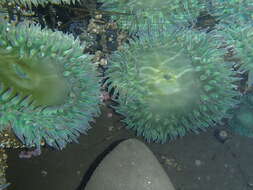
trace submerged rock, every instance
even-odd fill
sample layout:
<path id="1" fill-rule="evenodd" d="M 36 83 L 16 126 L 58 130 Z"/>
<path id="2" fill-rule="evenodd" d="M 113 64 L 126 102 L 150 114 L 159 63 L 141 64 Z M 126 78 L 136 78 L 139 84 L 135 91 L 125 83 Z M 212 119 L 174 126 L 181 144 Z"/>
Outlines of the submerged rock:
<path id="1" fill-rule="evenodd" d="M 175 190 L 171 182 L 166 173 L 152 152 L 148 148 L 145 144 L 137 140 L 133 139 L 129 139 L 121 143 L 110 153 L 105 157 L 94 172 L 92 176 L 85 189 L 86 190 Z"/>

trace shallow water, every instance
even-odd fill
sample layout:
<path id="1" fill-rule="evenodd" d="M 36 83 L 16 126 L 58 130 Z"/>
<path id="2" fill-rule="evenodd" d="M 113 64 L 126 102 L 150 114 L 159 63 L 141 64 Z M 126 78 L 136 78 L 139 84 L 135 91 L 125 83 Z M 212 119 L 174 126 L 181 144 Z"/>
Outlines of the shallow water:
<path id="1" fill-rule="evenodd" d="M 192 134 L 188 135 L 183 138 L 162 145 L 153 143 L 147 144 L 154 153 L 171 179 L 177 190 L 248 190 L 252 189 L 253 179 L 253 170 L 252 159 L 253 155 L 252 148 L 252 140 L 248 138 L 236 136 L 232 135 L 232 138 L 224 143 L 221 143 L 213 136 L 215 128 L 211 128 L 207 132 L 201 133 L 201 135 Z M 119 121 L 119 116 L 114 114 L 110 117 L 111 110 L 103 106 L 103 112 L 87 135 L 83 135 L 79 138 L 80 144 L 69 144 L 65 150 L 57 151 L 43 149 L 43 154 L 39 157 L 28 159 L 19 159 L 17 150 L 9 152 L 8 163 L 7 178 L 12 184 L 9 190 L 46 190 L 81 190 L 80 185 L 85 183 L 96 165 L 96 161 L 101 160 L 104 151 L 112 144 L 120 140 L 127 138 L 135 137 L 134 132 L 124 129 Z M 139 139 L 143 141 L 141 137 Z"/>
<path id="2" fill-rule="evenodd" d="M 125 129 L 120 121 L 120 117 L 112 112 L 112 110 L 104 106 L 102 114 L 96 121 L 87 135 L 82 135 L 79 139 L 80 144 L 69 144 L 62 152 L 44 148 L 41 156 L 28 159 L 20 159 L 18 156 L 20 150 L 8 151 L 8 161 L 7 178 L 11 185 L 7 190 L 82 190 L 96 166 L 106 153 L 108 153 L 110 146 L 121 140 L 128 138 L 137 138 L 146 143 L 153 152 L 164 168 L 177 190 L 248 190 L 253 189 L 253 168 L 252 161 L 253 155 L 252 146 L 253 144 L 252 139 L 231 134 L 232 138 L 227 141 L 223 144 L 216 139 L 214 135 L 215 128 L 210 128 L 207 132 L 203 132 L 199 135 L 193 134 L 189 134 L 183 138 L 163 144 L 147 143 L 140 137 L 136 137 L 133 131 Z M 75 24 L 69 26 L 69 30 L 74 29 Z M 82 27 L 87 27 L 87 23 L 85 22 Z M 219 127 L 226 130 L 226 126 Z M 115 47 L 110 50 L 116 49 Z"/>

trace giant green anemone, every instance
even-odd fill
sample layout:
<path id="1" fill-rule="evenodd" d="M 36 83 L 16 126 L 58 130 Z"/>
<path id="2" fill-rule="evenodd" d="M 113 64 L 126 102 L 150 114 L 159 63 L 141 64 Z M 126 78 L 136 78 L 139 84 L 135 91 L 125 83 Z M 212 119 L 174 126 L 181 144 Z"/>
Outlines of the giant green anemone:
<path id="1" fill-rule="evenodd" d="M 241 135 L 247 136 L 249 137 L 253 137 L 253 94 L 251 93 L 250 95 L 250 93 L 241 97 L 241 102 L 238 108 L 234 110 L 233 116 L 231 120 L 229 120 L 229 127 L 235 132 Z"/>
<path id="2" fill-rule="evenodd" d="M 138 135 L 144 136 L 148 141 L 165 142 L 169 139 L 173 139 L 179 136 L 183 136 L 190 131 L 198 132 L 221 121 L 222 118 L 229 117 L 227 111 L 238 102 L 233 98 L 238 95 L 234 82 L 239 79 L 234 76 L 234 71 L 225 63 L 223 58 L 224 52 L 220 47 L 219 36 L 213 35 L 191 30 L 174 33 L 169 33 L 162 37 L 158 38 L 153 38 L 149 36 L 144 36 L 137 40 L 132 41 L 121 50 L 114 53 L 111 57 L 108 70 L 106 71 L 108 90 L 114 92 L 114 99 L 119 105 L 114 107 L 117 112 L 125 117 L 123 121 L 127 127 L 136 131 Z"/>
<path id="3" fill-rule="evenodd" d="M 41 141 L 45 141 L 48 145 L 62 149 L 68 142 L 75 141 L 80 133 L 85 133 L 90 127 L 89 123 L 99 112 L 99 81 L 95 68 L 91 63 L 89 55 L 83 53 L 84 45 L 81 44 L 79 40 L 70 35 L 66 35 L 60 32 L 54 32 L 47 29 L 42 29 L 36 25 L 20 24 L 16 27 L 4 22 L 0 23 L 0 131 L 10 126 L 19 139 L 28 147 L 35 145 L 39 146 Z"/>
<path id="4" fill-rule="evenodd" d="M 112 11 L 112 19 L 116 20 L 122 28 L 129 30 L 134 33 L 137 32 L 143 33 L 141 32 L 149 30 L 161 31 L 174 24 L 181 27 L 186 27 L 194 25 L 197 21 L 198 16 L 203 12 L 208 11 L 208 3 L 204 1 L 196 0 L 98 0 L 104 4 L 101 7 L 102 9 Z"/>

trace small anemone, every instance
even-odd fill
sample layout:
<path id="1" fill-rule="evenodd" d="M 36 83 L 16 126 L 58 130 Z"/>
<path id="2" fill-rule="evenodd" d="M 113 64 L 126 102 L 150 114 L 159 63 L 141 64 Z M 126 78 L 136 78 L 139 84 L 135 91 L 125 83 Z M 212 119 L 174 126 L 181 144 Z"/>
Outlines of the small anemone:
<path id="1" fill-rule="evenodd" d="M 162 37 L 158 38 L 153 38 L 145 35 L 138 39 L 132 41 L 121 50 L 113 54 L 109 62 L 109 67 L 106 72 L 108 88 L 110 92 L 113 88 L 115 100 L 119 105 L 114 107 L 117 112 L 125 117 L 124 122 L 128 128 L 135 130 L 138 135 L 142 135 L 149 141 L 162 142 L 182 136 L 191 131 L 198 133 L 199 131 L 204 130 L 208 127 L 213 126 L 220 122 L 222 118 L 229 117 L 228 110 L 239 102 L 233 98 L 239 95 L 234 84 L 239 79 L 234 76 L 234 72 L 225 62 L 223 58 L 223 49 L 218 49 L 220 43 L 218 42 L 219 36 L 209 35 L 203 32 L 190 30 L 186 30 L 175 33 L 169 33 Z"/>
<path id="2" fill-rule="evenodd" d="M 233 116 L 231 120 L 229 120 L 229 127 L 235 132 L 239 134 L 244 136 L 253 137 L 253 94 L 251 93 L 249 94 L 247 94 L 241 97 L 241 104 L 240 102 L 239 107 L 233 110 L 234 111 Z"/>
<path id="3" fill-rule="evenodd" d="M 11 125 L 14 132 L 21 141 L 28 147 L 35 145 L 39 146 L 41 141 L 45 141 L 48 145 L 62 149 L 68 142 L 75 141 L 80 133 L 85 133 L 90 127 L 89 122 L 93 120 L 93 117 L 98 115 L 99 111 L 99 81 L 95 68 L 90 62 L 91 57 L 87 54 L 83 54 L 84 44 L 81 44 L 79 40 L 70 35 L 66 35 L 60 32 L 56 32 L 46 29 L 42 29 L 36 25 L 20 24 L 16 26 L 3 22 L 0 25 L 0 64 L 1 68 L 0 73 L 0 129 L 2 130 Z"/>

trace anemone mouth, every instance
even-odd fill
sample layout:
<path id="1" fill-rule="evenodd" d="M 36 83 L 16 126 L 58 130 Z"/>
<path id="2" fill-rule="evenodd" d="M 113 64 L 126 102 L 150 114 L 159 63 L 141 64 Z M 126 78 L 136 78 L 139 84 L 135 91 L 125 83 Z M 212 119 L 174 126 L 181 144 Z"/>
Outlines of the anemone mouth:
<path id="1" fill-rule="evenodd" d="M 51 106 L 58 106 L 63 104 L 70 90 L 67 82 L 60 72 L 60 70 L 56 64 L 51 64 L 50 59 L 38 59 L 30 57 L 26 58 L 20 58 L 14 54 L 13 56 L 1 50 L 1 57 L 0 64 L 1 68 L 0 73 L 0 82 L 2 87 L 0 90 L 3 99 L 7 102 L 14 98 L 19 104 L 24 99 L 29 96 L 29 101 L 27 98 L 27 105 L 31 104 L 35 107 L 40 106 L 44 107 Z"/>
<path id="2" fill-rule="evenodd" d="M 146 57 L 137 59 L 141 62 L 140 65 L 142 65 L 139 74 L 141 86 L 145 86 L 145 91 L 143 94 L 142 100 L 144 100 L 149 103 L 151 108 L 156 110 L 158 109 L 178 110 L 190 107 L 198 102 L 199 98 L 200 85 L 197 79 L 196 81 L 197 76 L 188 56 L 182 51 L 177 52 L 173 51 L 167 52 L 167 49 L 163 47 L 161 48 L 158 47 L 156 51 L 152 52 L 148 52 Z"/>

